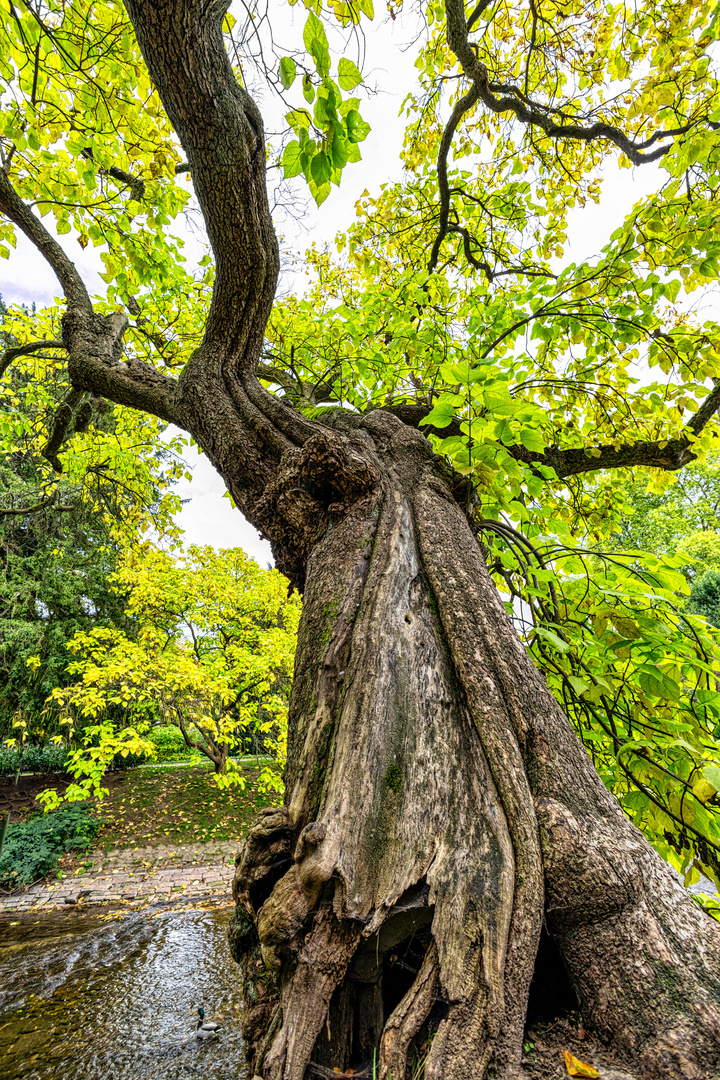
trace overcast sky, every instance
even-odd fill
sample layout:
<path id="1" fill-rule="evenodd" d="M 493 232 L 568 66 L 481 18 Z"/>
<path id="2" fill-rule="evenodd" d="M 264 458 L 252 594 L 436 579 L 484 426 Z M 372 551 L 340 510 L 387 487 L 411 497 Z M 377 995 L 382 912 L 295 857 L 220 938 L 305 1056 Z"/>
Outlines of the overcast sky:
<path id="1" fill-rule="evenodd" d="M 301 224 L 286 215 L 276 223 L 286 257 L 301 252 L 313 241 L 323 245 L 355 219 L 355 204 L 366 188 L 375 195 L 381 183 L 401 178 L 400 152 L 404 120 L 398 116 L 403 98 L 416 84 L 412 50 L 407 50 L 414 31 L 399 15 L 395 23 L 388 19 L 366 35 L 366 52 L 363 69 L 368 85 L 376 89 L 361 104 L 361 112 L 372 128 L 362 147 L 363 163 L 346 167 L 340 189 L 334 187 L 319 211 L 310 200 L 302 176 L 293 181 Z M 193 472 L 192 484 L 183 480 L 177 489 L 185 503 L 179 518 L 187 543 L 210 544 L 216 547 L 240 546 L 264 565 L 273 559 L 269 546 L 223 495 L 225 490 L 220 477 L 206 459 L 188 448 L 186 458 Z M 607 241 L 609 220 L 615 228 L 636 200 L 658 185 L 658 169 L 653 164 L 637 170 L 620 170 L 612 164 L 606 169 L 603 196 L 600 206 L 590 205 L 572 215 L 568 257 L 575 262 L 597 254 Z M 0 259 L 0 292 L 8 304 L 34 301 L 39 306 L 52 302 L 60 291 L 51 269 L 21 236 L 9 262 Z M 97 250 L 80 248 L 69 235 L 60 239 L 83 275 L 91 293 L 101 294 L 105 288 L 97 272 L 102 269 Z M 281 110 L 264 94 L 261 104 L 268 130 L 281 123 Z M 305 20 L 304 7 L 300 4 L 289 10 L 291 41 Z M 202 255 L 200 238 L 187 234 L 187 254 Z M 284 292 L 294 284 L 286 273 L 278 288 Z M 357 61 L 357 46 L 353 44 L 348 55 Z"/>

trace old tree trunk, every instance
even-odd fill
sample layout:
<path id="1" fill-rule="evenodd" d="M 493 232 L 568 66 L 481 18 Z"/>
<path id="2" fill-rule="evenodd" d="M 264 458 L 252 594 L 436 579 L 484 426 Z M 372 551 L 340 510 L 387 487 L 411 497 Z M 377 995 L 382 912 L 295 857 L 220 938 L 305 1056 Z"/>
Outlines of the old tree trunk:
<path id="1" fill-rule="evenodd" d="M 329 427 L 310 421 L 259 386 L 255 374 L 278 274 L 278 253 L 265 192 L 265 152 L 261 115 L 233 75 L 221 37 L 221 0 L 126 0 L 127 10 L 161 100 L 185 150 L 218 271 L 204 339 L 178 381 L 135 360 L 121 363 L 123 316 L 97 316 L 72 263 L 0 171 L 0 210 L 23 230 L 54 267 L 68 300 L 63 332 L 74 386 L 154 413 L 192 433 L 222 474 L 237 504 L 272 540 L 279 567 L 305 591 L 291 708 L 285 806 L 266 813 L 251 832 L 238 859 L 231 941 L 247 990 L 246 1036 L 253 1074 L 269 1080 L 301 1080 L 319 1069 L 376 1068 L 378 1077 L 404 1080 L 422 1053 L 426 1080 L 458 1080 L 516 1073 L 541 932 L 556 944 L 588 1027 L 619 1045 L 648 1077 L 707 1077 L 720 1068 L 720 928 L 697 907 L 607 792 L 568 722 L 513 630 L 451 481 L 423 435 L 384 410 L 345 416 Z"/>
<path id="2" fill-rule="evenodd" d="M 623 1047 L 648 1076 L 710 1076 L 720 1061 L 720 930 L 694 903 L 608 794 L 575 734 L 514 632 L 462 511 L 436 467 L 426 439 L 384 412 L 374 412 L 344 439 L 319 437 L 305 445 L 312 491 L 330 510 L 307 557 L 305 595 L 292 699 L 285 807 L 267 813 L 252 831 L 238 859 L 235 883 L 237 911 L 230 937 L 248 987 L 247 1033 L 255 1071 L 264 1078 L 303 1078 L 310 1062 L 333 1069 L 367 1065 L 377 1047 L 379 1077 L 406 1077 L 411 1044 L 427 1053 L 424 1076 L 446 1080 L 481 1076 L 488 1062 L 511 1075 L 519 1060 L 529 989 L 543 924 L 559 948 L 588 1026 Z M 353 477 L 344 478 L 343 455 L 348 454 Z"/>

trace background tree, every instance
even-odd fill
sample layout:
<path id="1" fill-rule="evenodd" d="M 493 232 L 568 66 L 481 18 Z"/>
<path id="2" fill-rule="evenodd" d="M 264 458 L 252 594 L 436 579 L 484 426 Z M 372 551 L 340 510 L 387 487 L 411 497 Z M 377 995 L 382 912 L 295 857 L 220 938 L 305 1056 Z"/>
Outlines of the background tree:
<path id="1" fill-rule="evenodd" d="M 137 408 L 190 432 L 220 471 L 236 504 L 272 541 L 278 566 L 305 593 L 290 710 L 285 805 L 251 831 L 236 872 L 233 944 L 248 983 L 247 1046 L 254 1070 L 268 1080 L 302 1080 L 310 1066 L 343 1069 L 376 1060 L 380 1077 L 405 1077 L 418 1046 L 427 1078 L 518 1074 L 529 987 L 543 924 L 560 952 L 590 1028 L 616 1041 L 647 1075 L 699 1076 L 720 1066 L 720 932 L 618 807 L 517 635 L 489 572 L 500 537 L 527 554 L 518 524 L 533 548 L 524 569 L 551 622 L 554 584 L 538 540 L 572 548 L 573 536 L 600 540 L 616 482 L 587 476 L 630 467 L 676 470 L 715 447 L 718 328 L 683 306 L 690 291 L 717 276 L 717 86 L 710 64 L 716 23 L 699 3 L 625 6 L 485 3 L 466 11 L 458 0 L 427 5 L 418 62 L 423 92 L 408 101 L 407 180 L 370 200 L 346 239 L 344 264 L 318 258 L 319 292 L 272 314 L 279 255 L 266 196 L 266 152 L 261 114 L 225 50 L 224 27 L 238 66 L 251 69 L 256 20 L 230 26 L 224 0 L 126 0 L 127 17 L 113 4 L 40 6 L 28 0 L 6 13 L 0 207 L 4 236 L 22 230 L 54 268 L 66 297 L 62 335 L 73 389 Z M 282 59 L 277 80 L 291 103 L 285 173 L 303 175 L 320 203 L 364 138 L 354 70 L 333 62 L 319 7 L 304 17 L 303 49 Z M 636 166 L 661 161 L 665 183 L 620 222 L 595 261 L 563 264 L 569 210 L 599 195 L 598 168 L 610 154 Z M 167 223 L 186 203 L 178 179 L 187 167 L 205 221 L 215 266 L 196 281 L 179 262 Z M 691 755 L 714 754 L 714 686 L 694 686 L 682 671 L 646 683 L 646 700 L 668 702 L 676 684 L 686 695 Z M 104 246 L 108 299 L 93 302 L 66 251 L 40 218 L 52 212 L 58 231 Z M 694 847 L 701 858 L 717 844 L 717 821 L 706 790 L 689 777 L 681 798 L 705 817 Z M 180 298 L 194 301 L 186 345 L 167 349 Z M 421 961 L 412 978 L 398 978 L 390 959 L 413 943 Z M 689 622 L 698 651 L 684 661 L 710 680 L 714 668 Z M 348 27 L 361 13 L 341 1 L 324 15 Z M 660 579 L 645 581 L 651 606 L 663 599 Z M 292 311 L 301 312 L 302 352 L 293 340 Z M 556 636 L 562 656 L 567 620 L 555 611 Z M 630 363 L 644 365 L 644 384 L 633 384 Z M 624 691 L 607 680 L 610 705 Z"/>
<path id="2" fill-rule="evenodd" d="M 14 723 L 28 725 L 33 739 L 46 738 L 53 729 L 52 711 L 44 707 L 51 690 L 67 683 L 66 669 L 71 659 L 66 645 L 76 632 L 94 625 L 128 627 L 119 596 L 110 588 L 109 577 L 117 568 L 121 550 L 147 528 L 169 536 L 177 533 L 172 517 L 180 505 L 172 487 L 184 470 L 178 438 L 158 440 L 160 424 L 101 399 L 79 398 L 72 409 L 68 403 L 74 394 L 68 382 L 62 344 L 50 334 L 60 334 L 54 311 L 9 313 L 3 308 L 5 349 L 0 366 L 6 373 L 0 391 L 0 651 L 0 734 L 12 735 Z M 34 328 L 48 333 L 26 356 L 19 342 L 31 319 Z M 32 656 L 40 659 L 31 671 L 27 663 Z"/>
<path id="3" fill-rule="evenodd" d="M 298 599 L 288 599 L 286 582 L 276 570 L 264 570 L 240 549 L 189 548 L 186 553 L 168 553 L 149 546 L 128 556 L 111 580 L 117 593 L 124 598 L 126 619 L 137 629 L 132 638 L 115 628 L 98 627 L 76 634 L 69 647 L 77 659 L 70 665 L 71 685 L 54 690 L 52 698 L 70 735 L 84 726 L 88 746 L 72 755 L 71 771 L 82 781 L 69 789 L 69 798 L 82 798 L 100 785 L 105 766 L 116 755 L 135 745 L 151 750 L 142 737 L 154 723 L 169 723 L 178 726 L 188 747 L 204 753 L 213 763 L 220 784 L 245 782 L 228 755 L 251 739 L 260 737 L 276 762 L 261 770 L 260 784 L 279 790 L 277 762 L 284 759 L 287 731 L 287 706 L 299 613 Z M 58 798 L 48 793 L 44 801 L 53 806 Z"/>
<path id="4" fill-rule="evenodd" d="M 677 474 L 656 474 L 656 484 L 649 485 L 647 476 L 630 477 L 626 484 L 624 495 L 626 502 L 615 542 L 624 549 L 640 549 L 660 555 L 681 556 L 689 579 L 693 580 L 707 569 L 717 569 L 720 564 L 720 462 L 711 454 L 702 463 L 694 462 Z"/>
<path id="5" fill-rule="evenodd" d="M 720 469 L 716 460 L 711 456 L 703 463 L 693 463 L 668 487 L 661 491 L 644 490 L 641 483 L 629 481 L 628 490 L 628 515 L 622 519 L 619 539 L 624 547 L 637 548 L 676 556 L 691 584 L 688 609 L 704 616 L 713 627 L 720 626 L 719 594 L 720 546 Z"/>
<path id="6" fill-rule="evenodd" d="M 709 623 L 716 628 L 720 626 L 720 574 L 716 571 L 706 571 L 693 585 L 691 592 L 691 606 L 694 611 L 705 616 Z"/>

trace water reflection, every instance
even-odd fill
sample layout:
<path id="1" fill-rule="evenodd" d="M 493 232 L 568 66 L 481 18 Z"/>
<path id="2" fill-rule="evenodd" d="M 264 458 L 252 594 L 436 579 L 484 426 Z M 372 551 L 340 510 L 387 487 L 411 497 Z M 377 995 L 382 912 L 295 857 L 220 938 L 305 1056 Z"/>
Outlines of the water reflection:
<path id="1" fill-rule="evenodd" d="M 14 927 L 0 925 L 0 1079 L 11 1080 L 170 1080 L 202 1075 L 207 1080 L 244 1080 L 247 1075 L 242 1056 L 238 970 L 230 956 L 226 936 L 228 910 L 161 914 L 153 919 L 139 913 L 110 924 L 73 916 Z M 222 1022 L 220 1038 L 203 1043 L 194 1039 L 195 1009 L 204 1006 L 207 1018 Z"/>

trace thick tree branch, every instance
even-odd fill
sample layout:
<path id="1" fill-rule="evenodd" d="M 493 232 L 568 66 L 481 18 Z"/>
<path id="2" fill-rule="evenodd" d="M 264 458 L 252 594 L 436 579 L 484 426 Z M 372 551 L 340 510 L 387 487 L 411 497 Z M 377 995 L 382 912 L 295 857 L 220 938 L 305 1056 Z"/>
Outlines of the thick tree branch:
<path id="1" fill-rule="evenodd" d="M 105 174 L 115 179 L 129 187 L 130 191 L 130 198 L 135 201 L 142 201 L 145 193 L 145 182 L 141 177 L 137 177 L 115 166 L 113 166 L 106 170 L 101 169 L 100 173 Z"/>
<path id="2" fill-rule="evenodd" d="M 164 421 L 177 423 L 178 382 L 150 365 L 133 358 L 123 359 L 122 337 L 127 324 L 126 316 L 121 313 L 88 316 L 83 312 L 69 310 L 63 318 L 63 329 L 70 353 L 69 372 L 75 390 L 88 391 L 117 403 L 151 413 Z"/>
<path id="3" fill-rule="evenodd" d="M 62 473 L 62 465 L 57 457 L 74 414 L 75 409 L 83 397 L 82 391 L 71 389 L 57 408 L 54 416 L 52 430 L 49 438 L 42 451 L 42 455 L 51 465 L 55 472 Z"/>
<path id="4" fill-rule="evenodd" d="M 686 426 L 697 436 L 716 412 L 720 409 L 720 380 L 718 380 L 713 390 L 704 401 L 698 410 L 690 420 Z"/>
<path id="5" fill-rule="evenodd" d="M 193 363 L 213 364 L 220 370 L 229 355 L 242 371 L 254 371 L 262 346 L 265 326 L 273 300 L 279 267 L 278 250 L 267 199 L 265 150 L 262 119 L 250 95 L 239 84 L 226 53 L 222 33 L 222 20 L 229 4 L 224 0 L 164 0 L 160 3 L 147 0 L 126 0 L 125 4 L 150 73 L 169 118 L 183 146 L 215 258 L 216 276 L 204 342 Z"/>
<path id="6" fill-rule="evenodd" d="M 45 509 L 53 508 L 57 513 L 71 512 L 76 509 L 76 505 L 67 505 L 58 503 L 59 492 L 57 490 L 34 505 L 21 507 L 12 507 L 8 508 L 0 507 L 0 517 L 11 516 L 26 516 L 37 513 Z"/>
<path id="7" fill-rule="evenodd" d="M 720 381 L 685 427 L 688 433 L 669 440 L 641 441 L 616 447 L 608 444 L 590 447 L 566 449 L 550 448 L 541 453 L 530 451 L 520 445 L 508 448 L 513 457 L 528 464 L 541 464 L 553 467 L 560 478 L 592 471 L 639 466 L 645 466 L 671 471 L 678 471 L 697 457 L 692 448 L 693 440 L 720 409 Z"/>
<path id="8" fill-rule="evenodd" d="M 116 166 L 112 166 L 108 169 L 103 168 L 99 169 L 100 175 L 110 177 L 130 188 L 130 199 L 141 202 L 145 193 L 145 180 Z M 189 165 L 182 163 L 175 166 L 174 174 L 177 175 L 189 172 Z M 88 159 L 93 160 L 92 148 L 87 148 L 83 153 Z"/>
<path id="9" fill-rule="evenodd" d="M 665 441 L 643 441 L 618 447 L 608 444 L 578 448 L 564 449 L 549 447 L 543 452 L 530 451 L 519 445 L 507 447 L 508 451 L 515 459 L 531 466 L 540 465 L 552 467 L 560 479 L 593 471 L 643 466 L 672 471 L 678 471 L 696 458 L 689 439 L 681 437 Z"/>
<path id="10" fill-rule="evenodd" d="M 67 310 L 63 320 L 63 347 L 69 352 L 69 372 L 75 390 L 90 391 L 116 402 L 150 412 L 167 421 L 175 421 L 176 381 L 140 361 L 122 362 L 122 337 L 127 321 L 124 315 L 117 313 L 105 316 L 95 314 L 86 288 L 77 270 L 60 245 L 17 194 L 4 170 L 0 168 L 0 212 L 13 221 L 30 240 L 56 273 L 67 300 Z"/>
<path id="11" fill-rule="evenodd" d="M 685 427 L 687 433 L 668 440 L 642 441 L 620 445 L 604 444 L 564 449 L 549 446 L 544 452 L 532 451 L 521 445 L 507 446 L 507 450 L 515 459 L 531 466 L 541 465 L 553 468 L 559 479 L 587 472 L 638 466 L 651 467 L 676 472 L 697 458 L 693 450 L 693 441 L 720 410 L 720 380 Z M 405 402 L 383 407 L 410 426 L 418 427 L 431 409 L 425 403 Z M 459 419 L 441 429 L 423 425 L 422 431 L 442 437 L 463 434 Z"/>
<path id="12" fill-rule="evenodd" d="M 87 290 L 75 266 L 59 244 L 17 194 L 4 170 L 0 168 L 0 212 L 12 221 L 34 245 L 53 269 L 61 285 L 69 305 L 91 314 L 92 306 Z"/>

